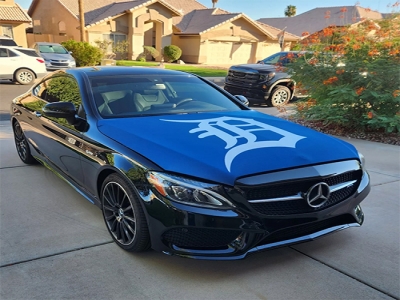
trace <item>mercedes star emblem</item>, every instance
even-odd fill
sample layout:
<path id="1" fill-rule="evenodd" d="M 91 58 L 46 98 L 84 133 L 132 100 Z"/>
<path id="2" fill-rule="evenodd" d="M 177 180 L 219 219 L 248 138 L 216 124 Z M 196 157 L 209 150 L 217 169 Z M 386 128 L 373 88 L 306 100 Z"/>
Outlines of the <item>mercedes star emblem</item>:
<path id="1" fill-rule="evenodd" d="M 305 197 L 307 202 L 310 207 L 316 208 L 320 207 L 325 204 L 328 200 L 330 195 L 330 189 L 329 185 L 323 182 L 314 185 L 306 192 Z"/>

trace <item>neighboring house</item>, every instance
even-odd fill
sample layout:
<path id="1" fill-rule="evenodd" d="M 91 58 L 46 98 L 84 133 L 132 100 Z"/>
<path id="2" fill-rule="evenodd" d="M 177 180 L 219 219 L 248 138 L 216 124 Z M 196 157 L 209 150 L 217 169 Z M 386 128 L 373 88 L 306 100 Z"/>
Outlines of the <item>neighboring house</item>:
<path id="1" fill-rule="evenodd" d="M 366 19 L 375 20 L 384 19 L 386 15 L 375 11 L 357 6 L 343 6 L 339 7 L 324 7 L 316 8 L 293 17 L 275 18 L 262 18 L 257 21 L 279 28 L 285 28 L 290 32 L 298 36 L 307 36 L 316 32 L 318 32 L 329 26 L 344 26 L 358 23 Z"/>
<path id="2" fill-rule="evenodd" d="M 23 47 L 27 47 L 27 39 L 25 29 L 27 24 L 31 24 L 31 19 L 25 11 L 17 4 L 12 0 L 0 0 L 0 35 L 4 35 L 13 38 L 18 45 Z"/>
<path id="3" fill-rule="evenodd" d="M 152 46 L 161 52 L 164 46 L 172 44 L 179 46 L 182 50 L 182 60 L 189 63 L 216 64 L 230 64 L 254 62 L 281 50 L 278 39 L 279 29 L 266 25 L 261 24 L 240 13 L 233 14 L 220 9 L 209 9 L 194 0 L 97 0 L 95 1 L 84 1 L 85 19 L 85 31 L 87 41 L 93 44 L 96 40 L 111 40 L 115 43 L 124 40 L 129 41 L 129 50 L 128 57 L 134 59 L 143 51 L 143 45 Z M 33 29 L 32 42 L 39 41 L 58 42 L 72 38 L 80 41 L 78 0 L 33 0 L 28 12 L 33 21 Z M 285 33 L 285 46 L 289 48 L 291 42 L 299 41 L 300 37 Z"/>

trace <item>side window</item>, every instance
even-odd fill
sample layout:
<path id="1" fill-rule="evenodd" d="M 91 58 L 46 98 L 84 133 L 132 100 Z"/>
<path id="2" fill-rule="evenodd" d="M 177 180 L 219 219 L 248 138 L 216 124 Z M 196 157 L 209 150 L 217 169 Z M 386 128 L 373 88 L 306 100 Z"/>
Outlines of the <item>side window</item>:
<path id="1" fill-rule="evenodd" d="M 8 50 L 8 56 L 11 57 L 20 56 L 14 52 L 10 50 Z"/>
<path id="2" fill-rule="evenodd" d="M 7 49 L 1 48 L 0 49 L 0 57 L 8 57 L 8 54 Z"/>
<path id="3" fill-rule="evenodd" d="M 45 81 L 36 86 L 32 89 L 32 93 L 33 95 L 38 97 L 44 100 L 46 100 L 47 90 L 46 86 L 48 85 L 48 80 Z"/>
<path id="4" fill-rule="evenodd" d="M 77 109 L 81 106 L 82 102 L 79 87 L 75 79 L 69 76 L 55 76 L 44 82 L 46 85 L 46 99 L 43 99 L 49 102 L 70 102 L 74 103 L 74 104 Z"/>

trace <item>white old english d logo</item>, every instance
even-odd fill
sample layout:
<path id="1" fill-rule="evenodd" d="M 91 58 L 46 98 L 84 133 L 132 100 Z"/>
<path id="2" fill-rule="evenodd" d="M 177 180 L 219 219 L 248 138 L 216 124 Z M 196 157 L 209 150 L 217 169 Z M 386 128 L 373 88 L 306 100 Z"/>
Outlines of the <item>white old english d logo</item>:
<path id="1" fill-rule="evenodd" d="M 200 133 L 198 137 L 201 138 L 205 138 L 211 136 L 215 136 L 226 142 L 226 146 L 225 149 L 229 149 L 225 156 L 225 166 L 229 172 L 233 161 L 237 156 L 244 152 L 255 149 L 274 147 L 282 147 L 295 148 L 297 142 L 302 139 L 306 138 L 267 124 L 250 119 L 229 117 L 220 117 L 216 118 L 199 120 L 161 120 L 163 121 L 185 123 L 197 123 L 198 127 L 188 131 L 191 133 Z M 282 136 L 279 140 L 257 141 L 257 136 L 253 133 L 258 131 L 270 131 L 278 134 Z M 244 139 L 248 142 L 237 145 L 239 139 Z"/>

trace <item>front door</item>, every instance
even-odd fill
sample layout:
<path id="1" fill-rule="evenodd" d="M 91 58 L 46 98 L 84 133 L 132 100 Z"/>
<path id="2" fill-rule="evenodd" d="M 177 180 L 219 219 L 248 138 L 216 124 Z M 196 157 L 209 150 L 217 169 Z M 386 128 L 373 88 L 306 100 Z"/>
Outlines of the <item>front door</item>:
<path id="1" fill-rule="evenodd" d="M 21 100 L 20 102 L 28 111 L 28 118 L 36 124 L 30 128 L 23 128 L 26 136 L 30 142 L 38 151 L 40 160 L 54 171 L 71 180 L 76 184 L 82 186 L 84 181 L 81 164 L 80 156 L 82 151 L 80 133 L 73 125 L 68 124 L 66 119 L 45 117 L 42 113 L 42 109 L 47 103 L 54 102 L 73 102 L 77 109 L 82 105 L 82 102 L 78 85 L 73 77 L 64 74 L 51 77 L 34 87 L 32 91 L 32 96 Z"/>

